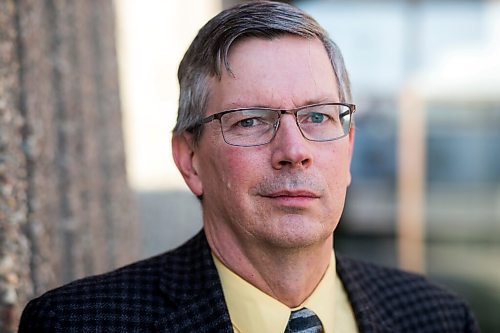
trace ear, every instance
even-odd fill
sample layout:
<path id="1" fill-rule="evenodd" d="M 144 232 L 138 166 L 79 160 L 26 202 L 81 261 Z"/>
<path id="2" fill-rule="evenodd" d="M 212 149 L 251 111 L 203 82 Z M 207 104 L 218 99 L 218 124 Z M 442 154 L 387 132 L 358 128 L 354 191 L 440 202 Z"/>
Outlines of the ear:
<path id="1" fill-rule="evenodd" d="M 172 135 L 172 152 L 175 163 L 177 167 L 191 191 L 197 196 L 201 196 L 203 193 L 203 188 L 201 180 L 198 173 L 198 164 L 197 162 L 198 158 L 197 153 L 192 140 L 192 134 L 185 132 L 180 135 Z"/>
<path id="2" fill-rule="evenodd" d="M 355 127 L 353 123 L 353 127 L 352 125 L 349 132 L 349 152 L 348 150 L 349 157 L 348 155 L 349 161 L 348 180 L 348 187 L 351 183 L 351 169 L 350 167 L 352 159 L 354 147 L 355 131 Z"/>

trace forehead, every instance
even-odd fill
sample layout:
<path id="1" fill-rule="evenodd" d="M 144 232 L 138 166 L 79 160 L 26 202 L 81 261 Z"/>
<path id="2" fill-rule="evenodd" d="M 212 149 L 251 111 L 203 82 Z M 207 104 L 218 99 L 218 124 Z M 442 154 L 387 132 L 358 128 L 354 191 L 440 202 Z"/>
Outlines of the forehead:
<path id="1" fill-rule="evenodd" d="M 325 101 L 335 102 L 339 100 L 337 83 L 330 59 L 321 41 L 316 38 L 306 38 L 286 35 L 272 39 L 266 39 L 250 37 L 237 42 L 231 47 L 228 56 L 231 72 L 224 71 L 220 79 L 212 78 L 210 86 L 210 95 L 207 114 L 215 113 L 225 109 L 253 106 L 261 106 L 277 108 L 290 108 Z"/>

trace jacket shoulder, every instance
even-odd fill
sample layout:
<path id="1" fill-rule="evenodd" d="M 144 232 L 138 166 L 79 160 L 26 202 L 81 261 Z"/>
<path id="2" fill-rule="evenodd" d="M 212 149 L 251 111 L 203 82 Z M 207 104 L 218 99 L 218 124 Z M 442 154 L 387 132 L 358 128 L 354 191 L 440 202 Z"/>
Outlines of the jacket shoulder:
<path id="1" fill-rule="evenodd" d="M 477 324 L 469 308 L 462 298 L 450 291 L 431 282 L 426 278 L 420 275 L 402 271 L 398 269 L 379 266 L 374 264 L 339 256 L 337 260 L 337 271 L 349 296 L 352 307 L 357 317 L 370 321 L 383 322 L 385 326 L 392 328 L 396 331 L 407 332 L 478 332 Z"/>
<path id="2" fill-rule="evenodd" d="M 178 276 L 191 275 L 197 275 L 192 272 L 185 272 L 185 267 L 198 266 L 193 264 L 203 247 L 203 235 L 200 233 L 178 248 L 157 256 L 142 260 L 117 269 L 107 273 L 83 278 L 49 291 L 42 295 L 30 301 L 25 308 L 21 317 L 19 332 L 64 332 L 71 328 L 78 327 L 82 330 L 98 331 L 103 328 L 112 328 L 123 332 L 147 330 L 147 325 L 152 325 L 170 311 L 174 306 L 173 302 L 162 292 L 166 284 L 173 285 L 172 281 L 183 281 Z"/>
<path id="3" fill-rule="evenodd" d="M 170 252 L 130 264 L 107 273 L 83 278 L 49 291 L 29 302 L 23 312 L 20 323 L 19 332 L 63 332 L 69 327 L 79 327 L 83 330 L 90 327 L 127 327 L 127 331 L 142 328 L 158 319 L 169 305 L 168 298 L 160 297 L 160 282 L 166 262 L 175 257 L 177 249 Z"/>

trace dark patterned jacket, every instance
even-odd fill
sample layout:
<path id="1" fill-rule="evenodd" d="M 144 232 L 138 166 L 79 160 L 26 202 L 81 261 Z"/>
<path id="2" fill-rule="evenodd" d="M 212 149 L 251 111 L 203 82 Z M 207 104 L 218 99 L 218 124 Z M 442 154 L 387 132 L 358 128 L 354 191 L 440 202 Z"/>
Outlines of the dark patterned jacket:
<path id="1" fill-rule="evenodd" d="M 221 285 L 204 233 L 200 233 L 179 248 L 161 255 L 132 264 L 109 273 L 76 281 L 47 293 L 29 303 L 23 312 L 19 332 L 91 333 L 108 332 L 233 332 Z M 338 256 L 337 261 L 337 271 L 347 291 L 360 332 L 365 333 L 371 332 L 438 333 L 479 332 L 475 321 L 470 311 L 461 299 L 431 284 L 421 277 L 391 269 L 383 268 Z"/>

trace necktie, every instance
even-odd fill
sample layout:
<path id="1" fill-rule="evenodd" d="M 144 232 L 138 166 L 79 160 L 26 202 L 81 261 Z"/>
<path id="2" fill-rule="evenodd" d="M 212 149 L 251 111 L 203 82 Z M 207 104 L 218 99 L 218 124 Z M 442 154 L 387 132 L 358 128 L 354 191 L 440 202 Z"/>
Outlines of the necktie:
<path id="1" fill-rule="evenodd" d="M 312 311 L 306 308 L 304 308 L 294 311 L 292 311 L 286 328 L 284 333 L 321 333 L 323 328 L 321 322 L 316 314 Z"/>

